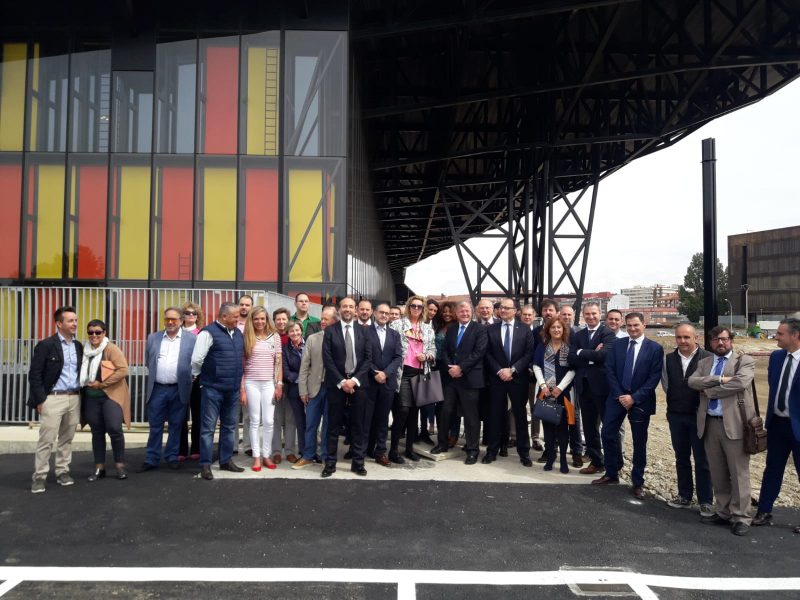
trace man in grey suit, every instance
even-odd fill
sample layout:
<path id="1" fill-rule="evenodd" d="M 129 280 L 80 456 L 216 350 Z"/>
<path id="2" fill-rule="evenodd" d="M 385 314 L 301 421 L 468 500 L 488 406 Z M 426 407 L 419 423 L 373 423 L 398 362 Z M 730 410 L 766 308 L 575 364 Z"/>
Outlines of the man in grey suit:
<path id="1" fill-rule="evenodd" d="M 161 458 L 164 422 L 168 421 L 168 438 L 164 454 L 168 466 L 173 469 L 179 468 L 178 454 L 181 430 L 192 390 L 191 358 L 196 339 L 194 334 L 183 331 L 181 325 L 181 310 L 171 307 L 164 311 L 164 329 L 149 335 L 146 342 L 145 361 L 148 367 L 147 396 L 148 419 L 150 428 L 145 461 L 138 471 L 143 472 L 158 468 Z"/>
<path id="2" fill-rule="evenodd" d="M 714 515 L 700 518 L 703 522 L 715 524 L 730 525 L 733 534 L 742 536 L 747 534 L 751 520 L 750 507 L 751 490 L 750 479 L 750 455 L 745 452 L 743 442 L 743 423 L 739 404 L 743 403 L 747 420 L 755 415 L 751 384 L 754 375 L 755 363 L 754 358 L 742 353 L 738 354 L 733 352 L 733 335 L 728 327 L 718 326 L 710 331 L 712 355 L 700 360 L 694 373 L 689 377 L 688 384 L 692 389 L 700 391 L 700 401 L 697 414 L 697 434 L 703 441 L 711 473 L 712 486 L 715 494 Z"/>
<path id="3" fill-rule="evenodd" d="M 299 395 L 306 408 L 306 422 L 304 451 L 302 457 L 292 465 L 292 469 L 301 469 L 315 462 L 320 463 L 327 457 L 326 441 L 327 437 L 327 390 L 323 384 L 324 378 L 324 371 L 322 355 L 322 344 L 325 329 L 338 320 L 335 307 L 327 306 L 322 310 L 320 324 L 321 330 L 310 335 L 306 340 L 298 380 Z M 320 456 L 316 453 L 318 445 L 317 432 L 321 422 L 322 424 Z"/>

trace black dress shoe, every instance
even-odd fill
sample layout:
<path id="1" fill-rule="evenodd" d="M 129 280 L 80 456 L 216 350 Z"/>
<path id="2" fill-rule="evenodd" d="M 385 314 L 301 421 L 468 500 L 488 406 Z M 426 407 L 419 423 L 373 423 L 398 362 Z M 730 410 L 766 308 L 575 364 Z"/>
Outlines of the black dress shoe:
<path id="1" fill-rule="evenodd" d="M 544 454 L 538 458 L 536 462 L 542 464 L 547 463 L 547 459 L 545 455 Z"/>
<path id="2" fill-rule="evenodd" d="M 365 453 L 368 458 L 375 459 L 376 457 L 374 450 L 369 450 Z"/>
<path id="3" fill-rule="evenodd" d="M 344 455 L 344 459 L 347 460 L 352 459 L 353 455 L 353 451 L 352 450 L 348 450 Z"/>
<path id="4" fill-rule="evenodd" d="M 445 453 L 449 451 L 449 448 L 446 446 L 436 445 L 435 447 L 430 450 L 431 454 L 440 454 Z"/>
<path id="5" fill-rule="evenodd" d="M 532 450 L 543 452 L 544 451 L 544 447 L 543 446 L 538 440 L 534 440 L 531 445 Z"/>
<path id="6" fill-rule="evenodd" d="M 721 517 L 716 513 L 709 517 L 701 517 L 701 523 L 708 524 L 717 525 L 730 526 L 730 519 L 726 519 Z"/>
<path id="7" fill-rule="evenodd" d="M 158 468 L 157 466 L 147 462 L 145 462 L 137 469 L 137 473 L 141 473 L 156 469 Z"/>
<path id="8" fill-rule="evenodd" d="M 496 460 L 495 456 L 489 454 L 485 454 L 481 460 L 482 465 L 483 464 L 490 464 Z"/>
<path id="9" fill-rule="evenodd" d="M 203 465 L 201 468 L 201 472 L 200 474 L 203 480 L 213 480 L 214 478 L 210 465 Z"/>
<path id="10" fill-rule="evenodd" d="M 531 467 L 534 465 L 533 464 L 532 460 L 528 457 L 521 457 L 520 460 L 521 464 L 525 467 Z"/>
<path id="11" fill-rule="evenodd" d="M 174 462 L 168 462 L 168 467 L 173 470 L 178 470 L 181 466 L 180 462 L 176 461 L 172 461 Z"/>
<path id="12" fill-rule="evenodd" d="M 732 525 L 731 532 L 735 535 L 740 536 L 744 536 L 748 534 L 749 530 L 749 525 L 743 522 L 737 522 Z"/>
<path id="13" fill-rule="evenodd" d="M 473 465 L 477 463 L 477 458 L 478 458 L 476 454 L 468 454 L 464 462 L 465 462 L 466 465 Z"/>
<path id="14" fill-rule="evenodd" d="M 398 464 L 405 464 L 405 460 L 396 452 L 390 452 L 388 456 L 389 460 L 393 463 Z"/>
<path id="15" fill-rule="evenodd" d="M 360 476 L 365 476 L 367 475 L 367 471 L 363 465 L 352 465 L 351 468 L 351 472 L 352 472 Z"/>
<path id="16" fill-rule="evenodd" d="M 245 451 L 245 454 L 250 457 L 252 457 L 253 451 L 252 453 L 252 449 L 249 449 Z"/>
<path id="17" fill-rule="evenodd" d="M 94 482 L 98 480 L 106 477 L 106 470 L 104 469 L 96 469 L 95 472 L 88 476 L 87 480 L 90 482 Z"/>
<path id="18" fill-rule="evenodd" d="M 501 446 L 500 450 L 499 451 L 499 456 L 503 457 L 507 457 L 508 455 L 508 448 L 505 446 Z"/>
<path id="19" fill-rule="evenodd" d="M 321 474 L 321 477 L 326 478 L 327 478 L 333 475 L 332 474 L 336 472 L 336 466 L 334 465 L 330 465 L 326 464 Z"/>
<path id="20" fill-rule="evenodd" d="M 413 461 L 413 462 L 417 462 L 420 460 L 420 456 L 414 452 L 407 449 L 404 453 L 404 457 L 409 459 Z"/>
<path id="21" fill-rule="evenodd" d="M 232 461 L 228 462 L 220 465 L 220 470 L 239 473 L 244 471 L 244 468 L 237 465 Z"/>
<path id="22" fill-rule="evenodd" d="M 128 474 L 127 467 L 124 466 L 122 467 L 117 468 L 116 475 L 116 479 L 121 480 L 125 480 L 128 478 Z"/>
<path id="23" fill-rule="evenodd" d="M 772 525 L 772 518 L 773 518 L 771 513 L 763 512 L 759 511 L 752 520 L 751 525 L 756 526 Z"/>
<path id="24" fill-rule="evenodd" d="M 427 432 L 417 437 L 418 440 L 430 445 L 433 446 L 436 444 L 432 439 L 428 433 Z"/>
<path id="25" fill-rule="evenodd" d="M 344 444 L 344 445 L 349 446 L 351 445 L 351 440 L 349 437 L 345 437 Z"/>

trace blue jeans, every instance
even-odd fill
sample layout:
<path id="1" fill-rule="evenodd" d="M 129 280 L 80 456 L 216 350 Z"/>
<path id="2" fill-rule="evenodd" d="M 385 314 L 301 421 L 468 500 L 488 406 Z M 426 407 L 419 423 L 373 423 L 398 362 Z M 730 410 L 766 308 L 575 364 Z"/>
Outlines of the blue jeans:
<path id="1" fill-rule="evenodd" d="M 320 452 L 320 456 L 323 461 L 327 459 L 327 439 L 328 417 L 327 389 L 323 385 L 317 395 L 309 399 L 308 403 L 305 408 L 305 434 L 303 458 L 307 460 L 313 460 L 314 456 L 317 451 L 317 429 L 322 421 Z"/>
<path id="2" fill-rule="evenodd" d="M 650 416 L 635 403 L 628 412 L 616 398 L 608 397 L 602 432 L 603 451 L 607 477 L 616 478 L 621 467 L 618 461 L 620 439 L 619 430 L 626 416 L 629 421 L 632 433 L 633 451 L 633 461 L 631 474 L 632 484 L 637 487 L 641 487 L 644 482 L 644 472 L 646 464 L 646 448 Z"/>
<path id="3" fill-rule="evenodd" d="M 217 421 L 220 420 L 219 447 L 219 464 L 225 464 L 231 461 L 234 444 L 234 435 L 238 428 L 238 419 L 240 399 L 240 390 L 220 390 L 204 385 L 201 389 L 201 407 L 203 420 L 201 431 L 200 464 L 207 467 L 212 461 L 213 439 Z"/>
<path id="4" fill-rule="evenodd" d="M 702 504 L 712 504 L 713 496 L 710 471 L 703 443 L 697 436 L 697 418 L 695 414 L 688 414 L 668 413 L 667 418 L 669 425 L 672 444 L 675 455 L 678 487 L 678 493 L 681 498 L 691 501 L 694 491 L 691 459 L 694 454 L 694 467 L 698 502 Z"/>
<path id="5" fill-rule="evenodd" d="M 179 450 L 181 432 L 187 408 L 180 400 L 178 385 L 162 385 L 156 382 L 147 405 L 149 426 L 149 435 L 147 445 L 145 462 L 155 466 L 159 465 L 161 459 L 164 422 L 168 421 L 168 438 L 164 452 L 164 458 L 168 463 L 177 462 Z"/>

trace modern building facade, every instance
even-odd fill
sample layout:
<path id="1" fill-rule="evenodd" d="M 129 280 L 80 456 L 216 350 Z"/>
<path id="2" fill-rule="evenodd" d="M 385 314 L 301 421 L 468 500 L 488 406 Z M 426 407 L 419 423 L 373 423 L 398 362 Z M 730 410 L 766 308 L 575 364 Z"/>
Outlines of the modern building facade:
<path id="1" fill-rule="evenodd" d="M 644 308 L 660 306 L 661 299 L 664 297 L 670 297 L 678 292 L 678 285 L 664 284 L 656 284 L 649 286 L 645 286 L 639 285 L 628 288 L 621 289 L 620 294 L 629 297 L 629 308 Z"/>

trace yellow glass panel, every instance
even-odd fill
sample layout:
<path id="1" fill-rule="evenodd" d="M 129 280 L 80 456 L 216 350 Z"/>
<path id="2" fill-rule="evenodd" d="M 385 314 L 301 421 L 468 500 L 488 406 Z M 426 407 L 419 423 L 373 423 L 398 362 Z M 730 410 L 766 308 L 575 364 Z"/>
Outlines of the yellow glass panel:
<path id="1" fill-rule="evenodd" d="M 120 167 L 120 192 L 119 261 L 118 278 L 123 279 L 148 279 L 148 261 L 150 206 L 150 182 L 151 172 L 150 167 L 136 166 Z"/>
<path id="2" fill-rule="evenodd" d="M 262 48 L 254 47 L 248 49 L 247 100 L 247 154 L 276 156 L 278 152 L 278 102 L 279 80 L 279 50 L 275 48 Z"/>
<path id="3" fill-rule="evenodd" d="M 18 314 L 19 293 L 15 290 L 0 287 L 0 359 L 3 362 L 9 362 L 17 360 L 16 348 L 18 343 L 19 335 L 17 331 L 18 325 Z"/>
<path id="4" fill-rule="evenodd" d="M 77 289 L 75 292 L 75 300 L 74 305 L 76 309 L 78 317 L 79 328 L 77 336 L 80 340 L 86 339 L 86 330 L 89 321 L 95 319 L 106 320 L 106 297 L 105 290 L 101 289 Z"/>
<path id="5" fill-rule="evenodd" d="M 69 209 L 69 217 L 68 271 L 68 276 L 73 278 L 76 276 L 75 269 L 75 253 L 73 250 L 73 245 L 76 238 L 76 226 L 77 208 L 76 204 L 77 200 L 76 195 L 76 178 L 77 167 L 73 165 L 70 171 Z"/>
<path id="6" fill-rule="evenodd" d="M 37 278 L 54 279 L 62 279 L 62 273 L 65 169 L 64 165 L 39 165 L 38 170 L 38 184 L 36 222 L 36 263 L 35 272 Z"/>
<path id="7" fill-rule="evenodd" d="M 329 229 L 328 238 L 328 279 L 333 280 L 334 267 L 335 227 L 335 195 L 336 187 L 333 183 L 330 187 L 328 205 L 328 225 Z"/>
<path id="8" fill-rule="evenodd" d="M 2 48 L 3 61 L 0 70 L 0 130 L 0 151 L 21 151 L 23 147 L 23 134 L 25 99 L 26 58 L 27 44 L 4 44 Z"/>
<path id="9" fill-rule="evenodd" d="M 220 281 L 235 280 L 236 269 L 236 170 L 231 168 L 204 168 L 203 193 L 204 220 L 203 227 L 203 252 L 202 279 L 207 280 Z"/>
<path id="10" fill-rule="evenodd" d="M 317 214 L 303 243 L 303 237 L 319 204 L 323 192 L 322 181 L 322 173 L 318 170 L 289 169 L 289 260 L 296 259 L 289 273 L 289 281 L 322 282 L 322 254 L 323 250 L 322 209 Z"/>

